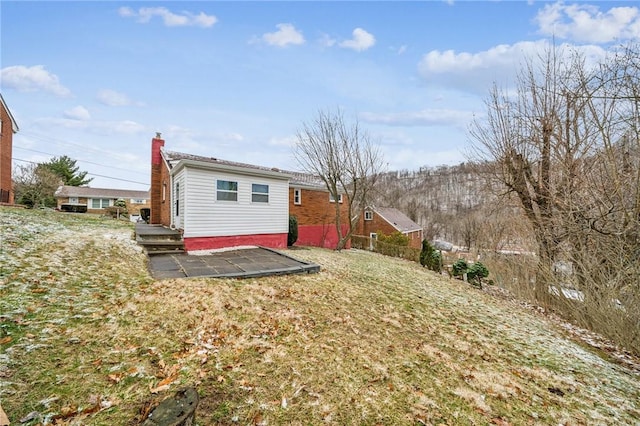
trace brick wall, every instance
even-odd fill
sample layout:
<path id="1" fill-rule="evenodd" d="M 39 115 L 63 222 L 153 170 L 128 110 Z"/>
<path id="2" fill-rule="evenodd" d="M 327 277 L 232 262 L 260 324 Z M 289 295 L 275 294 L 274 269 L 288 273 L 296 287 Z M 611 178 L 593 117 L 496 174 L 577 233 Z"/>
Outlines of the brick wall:
<path id="1" fill-rule="evenodd" d="M 5 202 L 10 204 L 14 204 L 14 195 L 12 183 L 12 145 L 13 131 L 11 118 L 0 102 L 0 117 L 2 121 L 2 125 L 0 131 L 0 194 L 1 192 L 0 202 Z"/>
<path id="2" fill-rule="evenodd" d="M 155 138 L 152 139 L 151 150 L 151 184 L 150 195 L 151 201 L 150 224 L 161 224 L 162 196 L 162 174 L 163 162 L 160 150 L 164 145 L 165 141 L 159 137 L 161 135 L 157 134 Z"/>
<path id="3" fill-rule="evenodd" d="M 355 234 L 369 237 L 371 233 L 379 233 L 381 232 L 386 235 L 390 235 L 398 230 L 377 214 L 374 211 L 372 220 L 364 220 L 364 214 L 361 215 L 357 225 Z M 416 248 L 421 248 L 422 240 L 422 230 L 406 233 L 409 238 L 409 247 Z"/>
<path id="4" fill-rule="evenodd" d="M 329 201 L 329 193 L 324 190 L 300 189 L 301 193 L 301 204 L 297 206 L 294 202 L 294 188 L 289 188 L 289 214 L 297 217 L 298 225 L 312 225 L 335 224 L 335 203 Z M 340 205 L 341 216 L 346 224 L 348 211 L 346 197 Z"/>

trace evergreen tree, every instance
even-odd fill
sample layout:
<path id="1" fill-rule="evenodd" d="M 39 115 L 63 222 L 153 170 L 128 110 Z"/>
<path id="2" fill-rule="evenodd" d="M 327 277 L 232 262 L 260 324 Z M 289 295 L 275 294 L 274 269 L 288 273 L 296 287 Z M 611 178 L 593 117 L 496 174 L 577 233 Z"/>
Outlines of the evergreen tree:
<path id="1" fill-rule="evenodd" d="M 64 185 L 73 186 L 81 186 L 86 185 L 91 182 L 94 178 L 86 178 L 88 172 L 84 171 L 79 171 L 79 166 L 76 165 L 76 161 L 65 155 L 59 157 L 55 157 L 48 162 L 39 164 L 41 166 L 47 168 L 60 177 Z"/>

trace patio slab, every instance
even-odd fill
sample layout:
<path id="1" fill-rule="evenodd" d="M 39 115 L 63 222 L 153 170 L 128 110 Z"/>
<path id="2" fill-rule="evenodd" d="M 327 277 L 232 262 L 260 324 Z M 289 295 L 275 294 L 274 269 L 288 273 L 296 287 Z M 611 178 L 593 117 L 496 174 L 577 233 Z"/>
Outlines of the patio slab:
<path id="1" fill-rule="evenodd" d="M 149 257 L 149 269 L 153 277 L 157 279 L 201 277 L 230 278 L 243 278 L 302 273 L 317 273 L 320 269 L 319 265 L 302 261 L 272 249 L 261 247 L 241 248 L 200 255 L 181 253 L 156 255 Z"/>

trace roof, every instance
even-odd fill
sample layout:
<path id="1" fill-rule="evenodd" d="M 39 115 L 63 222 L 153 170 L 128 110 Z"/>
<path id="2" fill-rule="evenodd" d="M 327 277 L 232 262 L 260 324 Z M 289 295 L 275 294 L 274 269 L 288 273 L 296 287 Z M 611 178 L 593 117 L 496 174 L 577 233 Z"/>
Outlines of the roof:
<path id="1" fill-rule="evenodd" d="M 422 230 L 422 226 L 421 226 L 413 221 L 402 212 L 395 208 L 381 207 L 380 208 L 372 207 L 373 211 L 381 217 L 399 231 L 404 233 L 405 232 L 411 232 L 415 231 Z"/>
<path id="2" fill-rule="evenodd" d="M 198 167 L 222 170 L 253 175 L 265 175 L 278 178 L 289 179 L 289 175 L 284 171 L 277 168 L 272 168 L 224 160 L 213 157 L 209 157 L 164 150 L 162 149 L 162 154 L 172 170 L 181 166 L 188 165 Z"/>
<path id="3" fill-rule="evenodd" d="M 0 93 L 0 102 L 2 106 L 11 120 L 12 128 L 13 133 L 17 133 L 19 129 L 18 125 L 5 102 L 4 99 Z"/>
<path id="4" fill-rule="evenodd" d="M 94 188 L 83 186 L 70 186 L 62 185 L 56 191 L 53 197 L 60 198 L 72 197 L 93 198 L 103 198 L 116 199 L 121 198 L 126 199 L 130 198 L 137 199 L 149 199 L 150 195 L 149 191 L 124 190 L 119 189 Z"/>
<path id="5" fill-rule="evenodd" d="M 197 165 L 230 171 L 262 175 L 266 174 L 272 176 L 285 178 L 289 179 L 290 186 L 304 187 L 310 189 L 317 189 L 326 190 L 326 186 L 320 177 L 305 173 L 284 170 L 225 160 L 213 157 L 209 157 L 164 150 L 163 148 L 162 152 L 171 169 L 177 166 L 182 161 L 183 163 Z"/>

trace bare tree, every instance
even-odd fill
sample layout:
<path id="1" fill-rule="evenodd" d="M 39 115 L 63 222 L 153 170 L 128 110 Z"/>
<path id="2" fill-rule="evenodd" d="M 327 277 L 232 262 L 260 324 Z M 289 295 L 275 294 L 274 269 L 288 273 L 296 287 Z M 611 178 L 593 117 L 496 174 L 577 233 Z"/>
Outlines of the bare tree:
<path id="1" fill-rule="evenodd" d="M 17 203 L 26 205 L 33 208 L 45 206 L 50 207 L 55 206 L 54 192 L 62 182 L 60 178 L 53 172 L 49 169 L 39 164 L 32 163 L 24 166 L 18 165 L 14 172 L 14 176 L 15 198 Z"/>
<path id="2" fill-rule="evenodd" d="M 345 121 L 342 113 L 338 110 L 334 112 L 320 111 L 315 119 L 309 123 L 304 123 L 302 129 L 297 132 L 297 143 L 295 151 L 295 157 L 300 167 L 306 172 L 321 177 L 334 200 L 339 200 L 341 193 L 345 195 L 347 206 L 347 217 L 342 217 L 340 204 L 335 202 L 335 224 L 339 239 L 336 249 L 340 250 L 344 248 L 352 235 L 359 216 L 370 199 L 374 187 L 384 165 L 382 156 L 377 146 L 373 145 L 367 132 L 363 131 L 357 122 L 348 125 Z M 343 232 L 343 224 L 347 224 L 347 231 Z"/>

